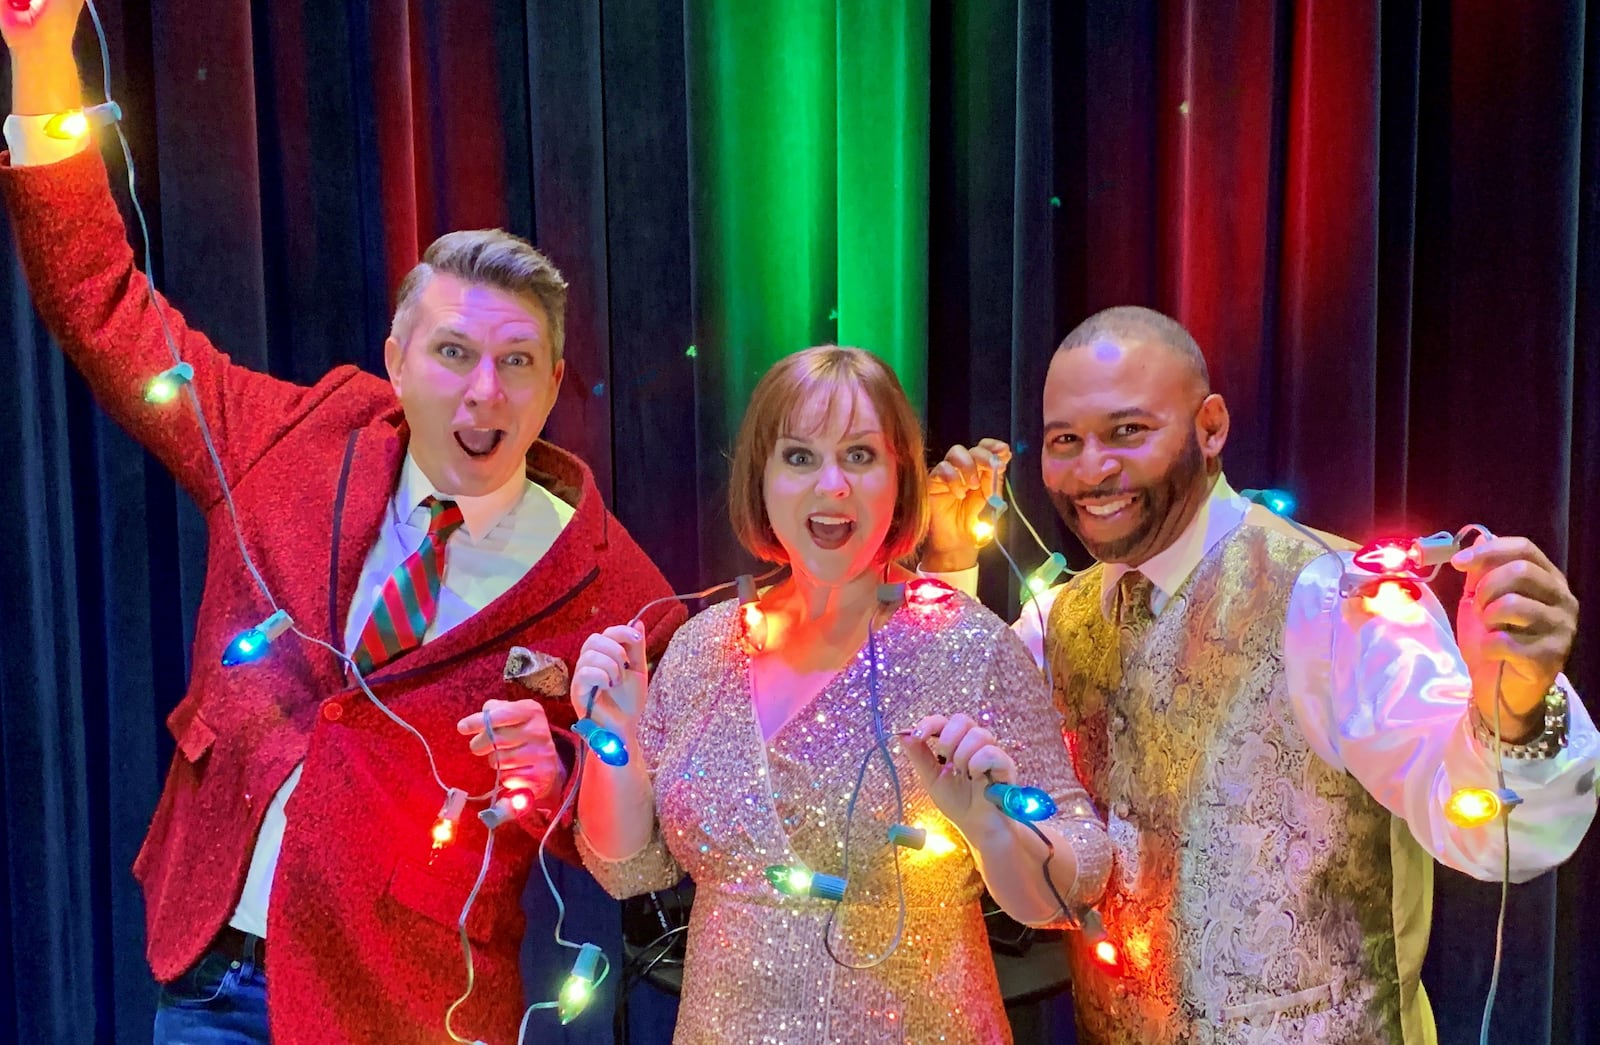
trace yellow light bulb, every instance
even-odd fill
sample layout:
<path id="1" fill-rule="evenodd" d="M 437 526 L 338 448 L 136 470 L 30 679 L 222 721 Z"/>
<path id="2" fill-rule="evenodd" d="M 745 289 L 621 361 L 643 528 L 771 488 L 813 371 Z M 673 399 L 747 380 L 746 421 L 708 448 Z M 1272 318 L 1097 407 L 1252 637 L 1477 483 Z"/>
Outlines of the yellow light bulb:
<path id="1" fill-rule="evenodd" d="M 1457 826 L 1468 828 L 1483 826 L 1499 817 L 1504 806 L 1497 792 L 1481 788 L 1464 788 L 1454 791 L 1445 804 L 1446 819 Z"/>
<path id="2" fill-rule="evenodd" d="M 931 826 L 924 821 L 919 821 L 913 826 L 925 832 L 925 841 L 921 853 L 936 857 L 944 856 L 956 851 L 957 847 L 955 843 L 936 828 Z"/>
<path id="3" fill-rule="evenodd" d="M 85 137 L 90 129 L 88 119 L 80 108 L 67 112 L 57 114 L 46 121 L 43 131 L 46 136 L 58 140 L 76 140 Z"/>
<path id="4" fill-rule="evenodd" d="M 972 536 L 977 543 L 984 544 L 992 540 L 995 534 L 995 528 L 993 523 L 986 519 L 980 518 L 972 524 Z"/>
<path id="5" fill-rule="evenodd" d="M 455 838 L 455 822 L 449 819 L 442 817 L 436 821 L 432 831 L 433 848 L 438 849 L 450 844 Z"/>

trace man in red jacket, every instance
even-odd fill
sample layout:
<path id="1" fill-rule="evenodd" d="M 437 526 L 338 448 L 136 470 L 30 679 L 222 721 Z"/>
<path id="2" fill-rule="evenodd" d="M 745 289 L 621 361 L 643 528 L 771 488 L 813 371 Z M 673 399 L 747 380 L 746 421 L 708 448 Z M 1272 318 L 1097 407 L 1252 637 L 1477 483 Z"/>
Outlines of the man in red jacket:
<path id="1" fill-rule="evenodd" d="M 400 288 L 383 381 L 347 365 L 305 389 L 234 365 L 164 302 L 157 309 L 135 264 L 97 152 L 44 133 L 51 116 L 82 106 L 71 42 L 82 0 L 36 0 L 26 12 L 3 0 L 0 21 L 13 63 L 13 103 L 0 179 L 38 311 L 108 412 L 164 463 L 205 513 L 211 538 L 188 692 L 168 720 L 178 748 L 135 871 L 146 893 L 149 964 L 163 987 L 156 1041 L 438 1042 L 451 1033 L 498 1044 L 514 1040 L 522 1009 L 517 957 L 524 927 L 518 899 L 542 836 L 564 851 L 571 840 L 553 820 L 567 781 L 557 747 L 573 751 L 562 678 L 544 702 L 503 677 L 510 648 L 522 645 L 558 676 L 588 634 L 627 620 L 670 587 L 605 507 L 583 462 L 538 438 L 561 384 L 565 285 L 556 269 L 527 243 L 497 230 L 450 234 L 435 243 Z M 446 1011 L 467 986 L 456 926 L 481 867 L 488 831 L 469 802 L 448 845 L 435 845 L 434 827 L 451 788 L 479 796 L 493 788 L 497 765 L 531 800 L 515 828 L 495 832 L 492 860 L 466 921 L 477 985 L 446 1027 Z M 175 364 L 174 351 L 194 369 L 191 386 L 210 428 L 227 487 L 221 485 L 194 412 L 185 401 L 154 407 L 142 398 L 149 381 Z M 261 659 L 225 668 L 221 660 L 233 637 L 282 609 L 295 624 Z M 651 649 L 658 652 L 683 615 L 676 605 L 645 616 Z M 367 698 L 341 653 L 357 664 L 384 708 Z"/>

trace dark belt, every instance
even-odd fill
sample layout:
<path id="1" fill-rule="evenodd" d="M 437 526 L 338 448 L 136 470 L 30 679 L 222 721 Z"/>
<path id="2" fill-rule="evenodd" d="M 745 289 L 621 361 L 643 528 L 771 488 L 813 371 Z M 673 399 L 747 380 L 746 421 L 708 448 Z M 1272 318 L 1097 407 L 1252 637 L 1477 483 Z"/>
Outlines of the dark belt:
<path id="1" fill-rule="evenodd" d="M 249 959 L 259 971 L 265 972 L 267 944 L 265 939 L 244 932 L 228 924 L 222 928 L 214 940 L 211 949 L 225 956 L 235 962 L 244 962 Z M 251 951 L 253 943 L 253 958 Z"/>

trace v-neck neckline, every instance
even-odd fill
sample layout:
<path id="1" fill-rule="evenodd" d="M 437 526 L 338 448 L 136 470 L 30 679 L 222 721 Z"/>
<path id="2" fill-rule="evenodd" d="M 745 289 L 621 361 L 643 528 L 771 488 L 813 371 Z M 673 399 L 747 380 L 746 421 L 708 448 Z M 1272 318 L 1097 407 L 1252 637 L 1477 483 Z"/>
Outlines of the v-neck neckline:
<path id="1" fill-rule="evenodd" d="M 793 723 L 819 703 L 826 694 L 844 678 L 848 676 L 856 660 L 862 653 L 858 650 L 845 665 L 833 672 L 808 698 L 794 706 L 786 717 L 768 735 L 763 727 L 759 708 L 757 704 L 757 686 L 753 657 L 747 656 L 745 671 L 747 704 L 752 722 L 764 749 L 770 749 L 789 727 Z"/>
<path id="2" fill-rule="evenodd" d="M 744 703 L 751 723 L 764 755 L 773 748 L 795 722 L 812 710 L 842 682 L 847 682 L 856 672 L 858 667 L 871 653 L 872 646 L 883 641 L 884 634 L 894 622 L 900 611 L 897 607 L 881 625 L 870 631 L 869 635 L 843 665 L 837 670 L 808 698 L 795 706 L 787 717 L 775 727 L 769 736 L 763 728 L 756 700 L 755 655 L 741 643 L 739 648 L 743 657 Z"/>

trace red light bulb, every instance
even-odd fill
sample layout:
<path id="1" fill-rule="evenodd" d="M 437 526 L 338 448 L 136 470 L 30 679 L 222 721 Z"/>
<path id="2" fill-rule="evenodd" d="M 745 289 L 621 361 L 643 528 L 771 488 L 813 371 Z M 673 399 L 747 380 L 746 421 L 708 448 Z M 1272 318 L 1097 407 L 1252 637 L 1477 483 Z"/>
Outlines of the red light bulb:
<path id="1" fill-rule="evenodd" d="M 931 578 L 921 578 L 907 582 L 905 588 L 907 603 L 919 609 L 925 611 L 948 600 L 954 596 L 956 590 L 949 586 Z"/>

